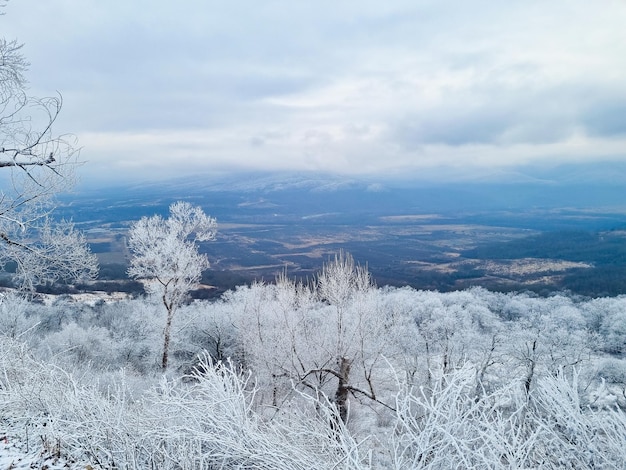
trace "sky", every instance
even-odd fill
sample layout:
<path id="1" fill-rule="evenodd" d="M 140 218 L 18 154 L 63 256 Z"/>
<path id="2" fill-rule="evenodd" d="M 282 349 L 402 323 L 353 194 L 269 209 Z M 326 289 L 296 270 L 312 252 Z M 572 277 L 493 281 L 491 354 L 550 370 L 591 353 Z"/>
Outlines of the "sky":
<path id="1" fill-rule="evenodd" d="M 180 176 L 245 171 L 308 171 L 379 177 L 511 175 L 518 167 L 626 161 L 626 0 L 512 0 L 502 1 L 462 0 L 315 0 L 180 0 L 10 0 L 0 20 L 0 32 L 6 39 L 18 39 L 31 66 L 28 74 L 30 93 L 39 97 L 61 93 L 65 104 L 55 131 L 76 134 L 85 164 L 79 171 L 86 181 L 137 181 Z"/>

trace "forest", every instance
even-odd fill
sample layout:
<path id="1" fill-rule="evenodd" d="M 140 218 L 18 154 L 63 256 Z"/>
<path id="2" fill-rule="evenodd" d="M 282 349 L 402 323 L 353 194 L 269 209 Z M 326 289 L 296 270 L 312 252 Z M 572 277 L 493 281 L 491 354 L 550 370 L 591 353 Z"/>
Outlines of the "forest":
<path id="1" fill-rule="evenodd" d="M 480 288 L 448 293 L 373 286 L 369 273 L 346 254 L 338 254 L 308 286 L 281 275 L 275 282 L 240 286 L 215 301 L 199 300 L 180 306 L 173 325 L 168 370 L 161 367 L 164 314 L 161 299 L 151 296 L 114 302 L 80 302 L 63 295 L 48 304 L 29 301 L 16 294 L 7 294 L 0 305 L 1 360 L 0 369 L 2 431 L 9 441 L 18 440 L 26 451 L 44 446 L 49 455 L 100 468 L 620 468 L 626 457 L 623 443 L 626 436 L 626 362 L 622 359 L 626 344 L 626 298 L 578 298 L 557 294 L 543 298 L 531 294 L 491 292 Z"/>

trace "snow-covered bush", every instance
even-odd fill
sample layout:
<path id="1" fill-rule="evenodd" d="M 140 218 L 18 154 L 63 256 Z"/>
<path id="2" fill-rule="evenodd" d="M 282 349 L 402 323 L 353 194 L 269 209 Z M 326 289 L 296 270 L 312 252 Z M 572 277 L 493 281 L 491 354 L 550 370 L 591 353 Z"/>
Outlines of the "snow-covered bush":
<path id="1" fill-rule="evenodd" d="M 121 373 L 108 386 L 79 378 L 52 364 L 34 359 L 24 344 L 4 337 L 0 342 L 0 429 L 12 439 L 21 439 L 25 446 L 46 448 L 69 460 L 88 462 L 93 468 L 164 469 L 244 468 L 274 469 L 457 468 L 619 468 L 626 459 L 626 416 L 621 409 L 608 407 L 586 408 L 578 391 L 578 375 L 542 377 L 528 396 L 521 381 L 476 396 L 476 370 L 470 363 L 441 377 L 430 389 L 402 386 L 395 403 L 396 413 L 389 413 L 389 433 L 372 427 L 369 437 L 356 441 L 338 418 L 336 408 L 326 400 L 299 395 L 300 399 L 287 401 L 270 418 L 255 406 L 255 389 L 249 375 L 230 363 L 214 363 L 205 355 L 194 374 L 176 379 L 162 378 L 158 384 L 138 393 Z"/>
<path id="2" fill-rule="evenodd" d="M 319 402 L 309 412 L 298 407 L 285 406 L 271 421 L 265 421 L 253 408 L 255 389 L 248 384 L 249 376 L 230 364 L 212 363 L 208 356 L 204 358 L 199 369 L 189 376 L 174 380 L 163 379 L 159 385 L 138 396 L 134 396 L 126 385 L 123 374 L 116 385 L 103 390 L 95 383 L 84 383 L 64 370 L 32 358 L 25 345 L 4 338 L 0 342 L 0 410 L 3 428 L 9 424 L 17 435 L 34 443 L 53 443 L 64 456 L 90 462 L 103 468 L 119 468 L 138 469 L 264 468 L 268 469 L 361 468 L 360 448 L 342 425 L 333 419 L 334 407 Z"/>
<path id="3" fill-rule="evenodd" d="M 620 468 L 626 460 L 626 449 L 623 444 L 626 434 L 626 413 L 616 408 L 589 409 L 583 405 L 578 392 L 577 374 L 571 380 L 562 375 L 541 378 L 529 398 L 520 382 L 478 397 L 473 393 L 475 380 L 473 367 L 465 367 L 445 377 L 428 394 L 423 390 L 409 389 L 399 395 L 397 406 L 397 423 L 390 447 L 394 468 L 429 469 L 471 468 L 547 468 L 551 469 Z"/>
<path id="4" fill-rule="evenodd" d="M 38 318 L 33 311 L 36 307 L 23 296 L 10 292 L 1 295 L 0 300 L 0 334 L 12 338 L 20 338 L 25 339 L 24 335 L 32 334 L 34 329 L 39 323 Z"/>
<path id="5" fill-rule="evenodd" d="M 599 361 L 597 368 L 597 374 L 598 378 L 602 379 L 609 383 L 616 384 L 626 387 L 626 360 L 622 359 L 609 357 L 610 358 L 605 358 Z"/>

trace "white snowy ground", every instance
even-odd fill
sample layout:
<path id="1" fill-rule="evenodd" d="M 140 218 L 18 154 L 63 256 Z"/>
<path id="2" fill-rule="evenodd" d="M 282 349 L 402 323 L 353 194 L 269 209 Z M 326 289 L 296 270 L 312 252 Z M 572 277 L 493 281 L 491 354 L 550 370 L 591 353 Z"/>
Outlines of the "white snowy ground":
<path id="1" fill-rule="evenodd" d="M 0 470 L 20 470 L 24 469 L 33 470 L 88 470 L 92 468 L 87 464 L 71 463 L 64 459 L 57 459 L 44 452 L 43 446 L 39 445 L 36 449 L 32 449 L 27 452 L 24 447 L 18 440 L 11 437 L 0 432 Z"/>

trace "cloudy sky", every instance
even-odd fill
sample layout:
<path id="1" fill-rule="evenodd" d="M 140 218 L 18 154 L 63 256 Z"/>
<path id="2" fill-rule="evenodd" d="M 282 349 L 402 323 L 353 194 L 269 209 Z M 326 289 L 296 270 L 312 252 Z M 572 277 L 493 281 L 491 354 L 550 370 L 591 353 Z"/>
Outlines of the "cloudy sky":
<path id="1" fill-rule="evenodd" d="M 522 165 L 545 165 L 626 160 L 626 1 L 622 0 L 431 0 L 274 0 L 131 0 L 10 0 L 0 21 L 0 32 L 8 39 L 18 38 L 31 65 L 28 77 L 32 95 L 63 94 L 64 110 L 56 131 L 77 134 L 87 164 L 81 169 L 84 179 L 147 179 L 178 175 L 247 170 L 325 171 L 348 174 L 388 176 L 482 174 L 513 169 Z"/>

